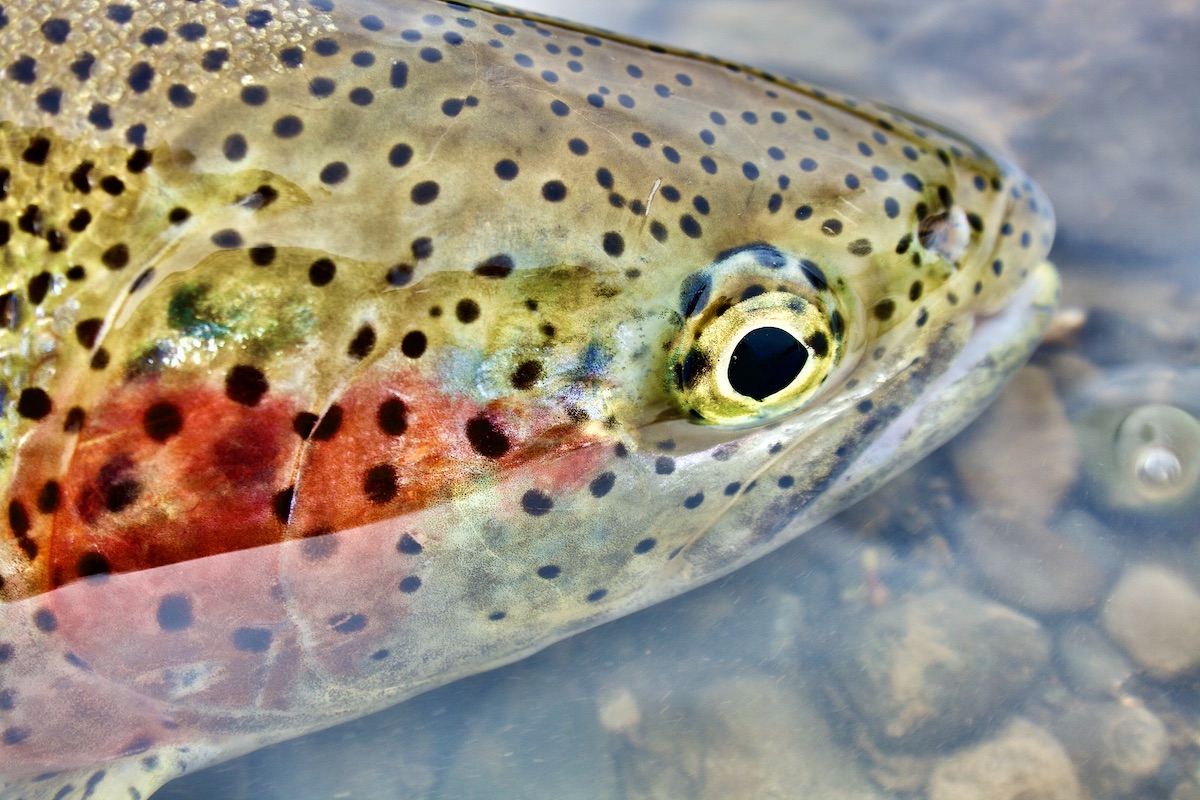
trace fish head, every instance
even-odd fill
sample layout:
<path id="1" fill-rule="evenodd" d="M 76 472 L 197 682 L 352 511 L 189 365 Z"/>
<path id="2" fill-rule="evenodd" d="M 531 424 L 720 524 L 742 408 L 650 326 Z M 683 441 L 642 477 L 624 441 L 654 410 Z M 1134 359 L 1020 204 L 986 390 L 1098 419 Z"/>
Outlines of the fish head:
<path id="1" fill-rule="evenodd" d="M 615 489 L 629 528 L 667 554 L 668 561 L 628 591 L 629 605 L 643 605 L 734 569 L 804 532 L 918 460 L 973 419 L 1035 348 L 1058 301 L 1059 280 L 1046 258 L 1054 233 L 1053 209 L 1041 187 L 1003 157 L 928 120 L 830 94 L 816 87 L 794 86 L 779 107 L 758 110 L 767 119 L 793 113 L 797 94 L 819 104 L 819 119 L 799 129 L 745 134 L 745 154 L 801 152 L 799 176 L 747 189 L 746 178 L 760 173 L 752 160 L 706 181 L 723 212 L 708 215 L 708 202 L 699 194 L 680 219 L 685 231 L 692 218 L 703 220 L 705 238 L 719 243 L 710 259 L 637 253 L 639 282 L 658 296 L 610 325 L 605 351 L 615 354 L 609 371 L 615 382 L 601 393 L 609 410 L 607 434 L 622 439 Z M 737 111 L 716 103 L 708 119 L 723 122 Z M 605 520 L 598 507 L 583 517 Z M 572 504 L 592 505 L 586 495 Z"/>

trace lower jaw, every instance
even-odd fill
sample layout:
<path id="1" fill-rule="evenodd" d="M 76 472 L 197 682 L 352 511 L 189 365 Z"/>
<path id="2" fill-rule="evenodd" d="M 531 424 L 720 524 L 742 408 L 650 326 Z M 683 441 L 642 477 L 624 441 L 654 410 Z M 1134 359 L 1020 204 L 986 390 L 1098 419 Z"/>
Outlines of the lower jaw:
<path id="1" fill-rule="evenodd" d="M 1007 383 L 1010 376 L 1026 362 L 1039 343 L 1058 306 L 1060 283 L 1057 271 L 1049 262 L 1043 261 L 1031 269 L 1029 275 L 1007 305 L 993 314 L 976 316 L 969 338 L 941 375 L 934 379 L 916 401 L 900 415 L 860 458 L 860 462 L 885 457 L 902 445 L 923 455 L 948 440 L 975 418 Z"/>

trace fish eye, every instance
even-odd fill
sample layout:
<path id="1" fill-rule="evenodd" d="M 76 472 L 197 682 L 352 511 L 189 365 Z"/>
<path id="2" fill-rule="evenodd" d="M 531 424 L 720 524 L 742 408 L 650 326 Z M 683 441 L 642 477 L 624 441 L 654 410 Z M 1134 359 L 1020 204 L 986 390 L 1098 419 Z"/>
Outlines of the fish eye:
<path id="1" fill-rule="evenodd" d="M 841 359 L 844 322 L 834 295 L 820 269 L 811 262 L 795 259 L 772 260 L 769 274 L 751 261 L 749 269 L 734 256 L 716 280 L 707 275 L 686 285 L 681 297 L 682 323 L 669 354 L 669 383 L 673 396 L 685 415 L 695 423 L 741 427 L 765 424 L 800 409 L 820 390 Z"/>
<path id="2" fill-rule="evenodd" d="M 970 227 L 965 213 L 955 205 L 947 209 L 927 216 L 919 222 L 917 237 L 920 244 L 925 250 L 938 256 L 948 263 L 953 264 L 964 254 L 970 239 Z"/>

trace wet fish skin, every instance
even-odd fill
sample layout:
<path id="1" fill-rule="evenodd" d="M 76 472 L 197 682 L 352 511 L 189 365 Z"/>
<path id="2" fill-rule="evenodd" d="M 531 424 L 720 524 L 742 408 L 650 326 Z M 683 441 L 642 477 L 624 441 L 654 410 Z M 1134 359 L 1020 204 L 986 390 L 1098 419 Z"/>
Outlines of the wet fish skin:
<path id="1" fill-rule="evenodd" d="M 1050 203 L 1026 176 L 981 148 L 924 120 L 729 64 L 498 8 L 441 2 L 317 2 L 302 4 L 78 4 L 53 11 L 33 2 L 4 5 L 0 51 L 11 55 L 0 81 L 0 376 L 0 483 L 8 519 L 0 544 L 0 793 L 5 797 L 144 795 L 182 771 L 386 706 L 425 689 L 520 657 L 560 638 L 706 582 L 800 534 L 942 442 L 976 413 L 1036 344 L 1055 300 Z"/>

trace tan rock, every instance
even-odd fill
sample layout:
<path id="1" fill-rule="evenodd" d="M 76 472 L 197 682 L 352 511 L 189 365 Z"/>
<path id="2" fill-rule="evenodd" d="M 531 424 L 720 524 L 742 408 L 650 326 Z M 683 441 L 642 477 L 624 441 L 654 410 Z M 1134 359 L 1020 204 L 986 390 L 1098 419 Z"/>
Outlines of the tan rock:
<path id="1" fill-rule="evenodd" d="M 1133 703 L 1104 702 L 1082 704 L 1068 711 L 1054 726 L 1055 733 L 1079 766 L 1080 778 L 1095 800 L 1142 796 L 1147 783 L 1157 774 L 1171 751 L 1167 728 L 1158 717 L 1143 706 Z"/>
<path id="2" fill-rule="evenodd" d="M 1200 667 L 1200 593 L 1194 585 L 1173 571 L 1157 565 L 1138 565 L 1127 570 L 1107 600 L 1102 616 L 1105 630 L 1132 658 L 1152 676 L 1163 679 L 1174 678 Z"/>
<path id="3" fill-rule="evenodd" d="M 1080 450 L 1050 375 L 1044 368 L 1028 366 L 1020 371 L 991 408 L 956 440 L 949 451 L 956 473 L 970 497 L 984 509 L 1018 509 L 1026 519 L 1042 521 L 1049 520 L 1079 472 Z"/>
<path id="4" fill-rule="evenodd" d="M 842 800 L 879 800 L 883 796 L 870 784 L 853 753 L 842 749 L 819 712 L 800 692 L 770 676 L 750 674 L 718 681 L 695 692 L 676 692 L 656 703 L 642 699 L 642 723 L 638 730 L 615 738 L 614 757 L 626 800 L 674 800 L 685 797 L 697 800 L 727 800 L 731 798 L 758 798 L 772 800 L 811 800 L 815 798 L 838 798 Z"/>
<path id="5" fill-rule="evenodd" d="M 959 540 L 975 568 L 999 597 L 1028 611 L 1041 614 L 1080 611 L 1093 607 L 1103 596 L 1109 575 L 1099 559 L 1099 524 L 1083 512 L 1073 511 L 1051 524 L 1027 515 L 1019 507 L 1009 511 L 983 510 L 958 523 Z"/>
<path id="6" fill-rule="evenodd" d="M 1085 797 L 1073 765 L 1062 746 L 1049 732 L 1021 718 L 1012 721 L 992 739 L 942 759 L 931 774 L 927 795 L 930 800 L 1081 800 Z"/>
<path id="7" fill-rule="evenodd" d="M 1128 657 L 1099 628 L 1084 622 L 1073 622 L 1058 628 L 1056 640 L 1056 661 L 1060 675 L 1075 694 L 1085 697 L 1115 698 L 1120 696 L 1126 683 L 1137 670 Z"/>
<path id="8" fill-rule="evenodd" d="M 830 655 L 840 687 L 872 736 L 881 746 L 906 752 L 938 751 L 972 733 L 982 721 L 1004 715 L 1035 682 L 1049 662 L 1049 639 L 1039 623 L 1001 604 L 991 602 L 953 586 L 904 597 L 876 612 L 858 615 L 846 622 Z"/>

